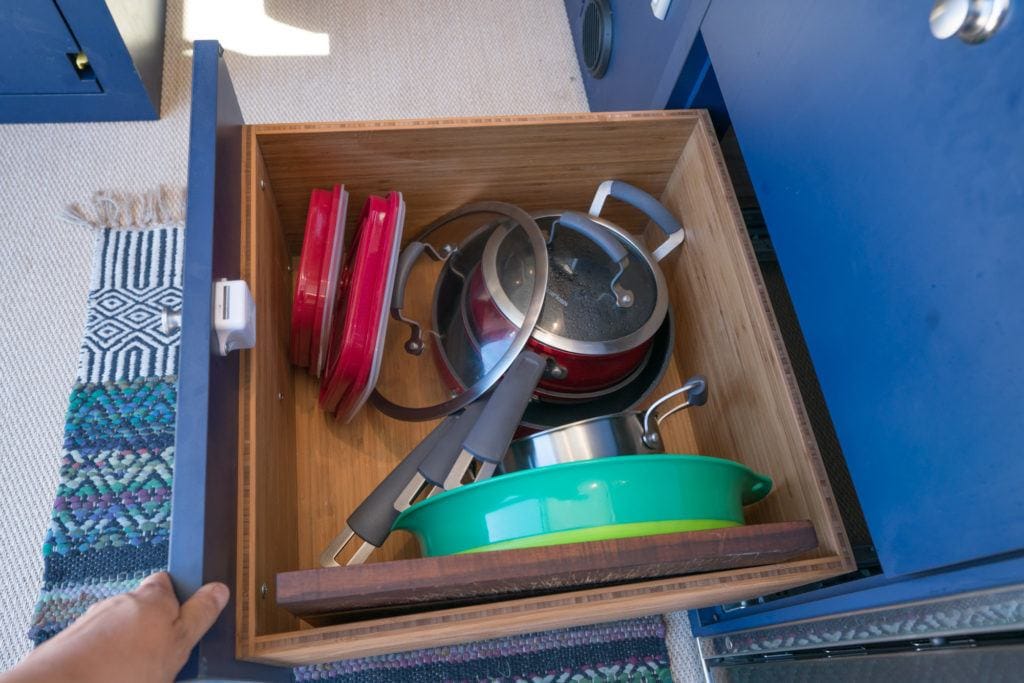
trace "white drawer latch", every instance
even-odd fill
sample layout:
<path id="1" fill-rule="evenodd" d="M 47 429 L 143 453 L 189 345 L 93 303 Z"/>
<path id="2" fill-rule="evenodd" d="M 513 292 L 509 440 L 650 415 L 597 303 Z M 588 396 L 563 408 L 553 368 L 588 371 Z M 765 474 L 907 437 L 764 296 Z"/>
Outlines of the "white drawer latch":
<path id="1" fill-rule="evenodd" d="M 214 353 L 225 356 L 232 351 L 254 347 L 256 339 L 256 314 L 255 303 L 246 281 L 221 279 L 214 282 L 214 299 L 212 327 L 215 333 L 211 339 Z"/>

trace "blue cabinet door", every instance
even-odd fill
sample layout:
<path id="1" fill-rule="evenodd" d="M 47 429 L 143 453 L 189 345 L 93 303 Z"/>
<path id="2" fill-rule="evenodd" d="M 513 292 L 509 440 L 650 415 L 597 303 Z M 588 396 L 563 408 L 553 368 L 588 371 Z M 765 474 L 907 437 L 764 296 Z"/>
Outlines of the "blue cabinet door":
<path id="1" fill-rule="evenodd" d="M 1021 550 L 1024 540 L 1024 199 L 1024 17 L 1019 10 L 990 41 L 977 45 L 933 39 L 928 27 L 929 2 L 863 1 L 838 3 L 801 0 L 713 0 L 701 30 L 765 217 L 885 574 L 892 577 Z"/>
<path id="2" fill-rule="evenodd" d="M 70 94 L 75 93 L 99 92 L 100 88 L 90 69 L 77 70 L 73 60 L 80 48 L 53 0 L 4 0 L 0 5 L 0 66 L 0 95 Z"/>

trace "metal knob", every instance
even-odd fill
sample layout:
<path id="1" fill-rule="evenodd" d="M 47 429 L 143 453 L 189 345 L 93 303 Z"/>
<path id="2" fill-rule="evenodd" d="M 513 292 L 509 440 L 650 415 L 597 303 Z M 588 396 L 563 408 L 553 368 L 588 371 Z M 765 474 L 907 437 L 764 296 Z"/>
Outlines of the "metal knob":
<path id="1" fill-rule="evenodd" d="M 956 36 L 968 44 L 982 43 L 996 33 L 1004 21 L 1009 11 L 1011 0 L 936 0 L 929 17 L 929 22 L 932 35 L 937 39 L 944 40 Z"/>
<path id="2" fill-rule="evenodd" d="M 174 310 L 166 307 L 162 310 L 161 317 L 161 330 L 164 335 L 169 335 L 180 329 L 182 315 L 180 310 Z"/>

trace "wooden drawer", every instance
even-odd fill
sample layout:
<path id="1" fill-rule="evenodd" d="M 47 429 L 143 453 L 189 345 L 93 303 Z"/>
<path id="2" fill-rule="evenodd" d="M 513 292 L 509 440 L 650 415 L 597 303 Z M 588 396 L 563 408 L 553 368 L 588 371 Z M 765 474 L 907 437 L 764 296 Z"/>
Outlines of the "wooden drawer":
<path id="1" fill-rule="evenodd" d="M 241 176 L 220 193 L 241 206 L 217 206 L 216 232 L 242 230 L 237 251 L 238 274 L 250 283 L 257 305 L 257 345 L 239 356 L 237 387 L 237 449 L 213 448 L 212 417 L 204 468 L 210 473 L 213 458 L 236 458 L 237 503 L 223 477 L 215 481 L 236 507 L 233 628 L 238 659 L 278 665 L 294 665 L 440 645 L 696 607 L 752 597 L 816 581 L 853 570 L 850 550 L 786 357 L 708 117 L 701 110 L 518 117 L 243 126 L 240 133 Z M 344 182 L 351 195 L 350 226 L 367 195 L 400 188 L 407 202 L 407 238 L 429 220 L 467 201 L 494 198 L 534 210 L 556 207 L 586 207 L 597 184 L 608 178 L 626 179 L 660 198 L 688 229 L 684 247 L 662 264 L 669 282 L 676 326 L 675 351 L 659 391 L 679 385 L 680 378 L 701 371 L 713 384 L 709 404 L 664 424 L 668 452 L 692 452 L 731 458 L 773 477 L 776 488 L 767 499 L 747 510 L 748 523 L 811 520 L 819 541 L 819 548 L 797 560 L 772 565 L 650 581 L 311 628 L 275 604 L 274 587 L 277 573 L 317 567 L 318 554 L 362 498 L 432 426 L 428 423 L 402 423 L 367 407 L 347 426 L 331 420 L 316 406 L 316 383 L 289 365 L 287 352 L 292 276 L 289 267 L 300 248 L 310 188 Z M 212 520 L 205 521 L 204 543 L 172 536 L 172 570 L 191 561 L 188 545 L 208 548 L 202 578 L 213 578 Z M 412 539 L 398 533 L 376 554 L 375 561 L 414 556 Z M 642 228 L 641 215 L 626 207 L 609 205 L 610 220 Z M 206 508 L 223 503 L 210 476 L 203 478 Z M 191 472 L 176 471 L 175 522 L 194 511 L 178 509 L 181 483 Z M 179 409 L 179 433 L 187 409 L 183 376 Z M 175 576 L 185 593 L 198 581 Z M 231 152 L 217 164 L 230 169 Z M 197 44 L 197 80 L 201 45 Z"/>

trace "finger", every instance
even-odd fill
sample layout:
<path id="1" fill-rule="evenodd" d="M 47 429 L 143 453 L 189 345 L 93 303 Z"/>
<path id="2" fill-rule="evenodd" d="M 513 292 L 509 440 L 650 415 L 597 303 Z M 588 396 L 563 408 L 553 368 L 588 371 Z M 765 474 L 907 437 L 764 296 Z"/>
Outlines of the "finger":
<path id="1" fill-rule="evenodd" d="M 157 572 L 146 577 L 132 593 L 138 598 L 148 604 L 156 605 L 160 609 L 170 615 L 177 615 L 179 604 L 171 583 L 169 575 L 165 572 Z"/>
<path id="2" fill-rule="evenodd" d="M 204 585 L 181 606 L 179 620 L 182 636 L 186 641 L 187 646 L 190 650 L 214 623 L 228 601 L 230 593 L 228 588 L 225 584 L 215 582 Z"/>

